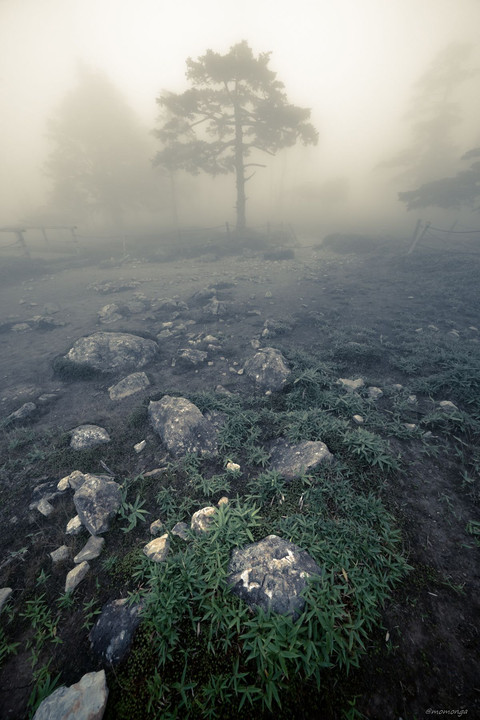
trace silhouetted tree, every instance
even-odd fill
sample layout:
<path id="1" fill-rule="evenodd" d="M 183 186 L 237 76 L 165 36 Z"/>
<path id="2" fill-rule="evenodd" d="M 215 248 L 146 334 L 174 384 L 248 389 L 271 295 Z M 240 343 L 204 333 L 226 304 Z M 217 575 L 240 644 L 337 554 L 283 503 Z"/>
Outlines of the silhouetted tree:
<path id="1" fill-rule="evenodd" d="M 158 203 L 158 182 L 152 174 L 149 158 L 150 149 L 147 132 L 142 128 L 133 112 L 120 93 L 102 73 L 80 66 L 77 85 L 62 101 L 53 119 L 48 122 L 48 134 L 52 149 L 45 165 L 45 171 L 52 181 L 51 205 L 58 207 L 74 216 L 92 214 L 105 216 L 117 227 L 122 225 L 124 212 L 129 209 L 154 208 Z"/>
<path id="2" fill-rule="evenodd" d="M 460 86 L 476 73 L 470 67 L 471 46 L 467 44 L 453 43 L 440 52 L 428 69 L 415 85 L 412 100 L 406 117 L 410 121 L 412 141 L 406 148 L 379 166 L 384 169 L 398 168 L 400 172 L 398 178 L 413 184 L 427 183 L 447 174 L 458 156 L 454 136 L 455 127 L 461 122 L 460 108 L 455 95 Z"/>
<path id="3" fill-rule="evenodd" d="M 235 173 L 237 228 L 240 232 L 246 228 L 246 203 L 245 184 L 255 174 L 245 175 L 253 167 L 266 167 L 261 162 L 248 160 L 254 150 L 273 155 L 280 149 L 294 145 L 299 139 L 305 144 L 316 144 L 319 134 L 308 121 L 311 111 L 288 103 L 283 84 L 276 79 L 276 73 L 268 68 L 270 53 L 264 53 L 255 58 L 246 41 L 233 45 L 227 54 L 221 55 L 210 50 L 196 61 L 188 58 L 186 75 L 192 87 L 181 94 L 171 93 L 161 95 L 156 101 L 170 114 L 156 134 L 163 146 L 153 162 L 171 169 L 182 169 L 194 174 L 203 171 L 212 175 Z"/>
<path id="4" fill-rule="evenodd" d="M 408 210 L 435 206 L 446 209 L 459 209 L 466 207 L 476 210 L 480 210 L 480 206 L 474 207 L 480 196 L 480 148 L 475 148 L 463 155 L 462 160 L 475 159 L 468 169 L 462 170 L 453 176 L 443 178 L 423 184 L 415 190 L 399 193 L 399 199 L 406 204 Z"/>

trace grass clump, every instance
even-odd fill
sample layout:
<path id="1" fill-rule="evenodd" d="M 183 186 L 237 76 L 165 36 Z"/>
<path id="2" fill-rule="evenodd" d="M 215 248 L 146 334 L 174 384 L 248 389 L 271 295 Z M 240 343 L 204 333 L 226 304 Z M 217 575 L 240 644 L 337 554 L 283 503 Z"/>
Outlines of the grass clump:
<path id="1" fill-rule="evenodd" d="M 144 602 L 142 636 L 149 639 L 148 651 L 144 640 L 136 643 L 124 672 L 120 672 L 117 687 L 112 689 L 110 711 L 117 718 L 156 717 L 174 718 L 180 711 L 185 718 L 249 717 L 279 708 L 291 689 L 291 683 L 311 683 L 319 689 L 323 670 L 335 665 L 348 669 L 357 665 L 372 625 L 378 620 L 379 609 L 391 588 L 409 568 L 401 556 L 399 535 L 381 502 L 371 495 L 357 494 L 338 472 L 331 470 L 318 483 L 307 477 L 287 484 L 278 473 L 266 472 L 249 482 L 247 497 L 235 499 L 217 509 L 208 532 L 192 536 L 187 543 L 172 537 L 171 551 L 164 563 L 155 564 L 142 556 L 133 575 L 140 589 L 131 594 L 131 600 Z M 231 593 L 226 579 L 232 550 L 269 534 L 277 534 L 306 549 L 323 569 L 321 576 L 311 578 L 305 591 L 305 608 L 298 619 L 259 610 L 253 613 L 245 603 Z M 160 500 L 170 511 L 172 521 L 180 519 L 178 501 L 162 489 Z M 133 688 L 127 703 L 120 688 L 125 681 Z"/>

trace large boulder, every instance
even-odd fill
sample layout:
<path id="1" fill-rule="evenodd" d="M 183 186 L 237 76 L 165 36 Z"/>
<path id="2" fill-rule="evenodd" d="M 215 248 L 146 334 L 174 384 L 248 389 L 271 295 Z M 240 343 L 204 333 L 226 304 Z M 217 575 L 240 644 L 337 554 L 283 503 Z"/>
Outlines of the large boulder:
<path id="1" fill-rule="evenodd" d="M 41 702 L 32 720 L 101 720 L 104 714 L 108 696 L 108 689 L 106 681 L 105 670 L 85 674 L 80 681 L 69 687 L 61 686 Z"/>
<path id="2" fill-rule="evenodd" d="M 306 585 L 306 578 L 312 575 L 320 575 L 322 571 L 308 553 L 294 544 L 275 535 L 270 535 L 262 540 L 234 550 L 229 564 L 227 581 L 232 588 L 232 592 L 247 602 L 248 605 L 261 608 L 265 611 L 269 610 L 282 614 L 291 615 L 295 620 L 303 609 L 305 602 L 301 594 Z"/>
<path id="3" fill-rule="evenodd" d="M 281 390 L 290 374 L 290 370 L 282 353 L 278 350 L 270 347 L 266 347 L 259 350 L 250 358 L 246 362 L 244 366 L 245 373 L 252 379 L 253 379 L 258 387 L 266 391 L 276 391 Z"/>
<path id="4" fill-rule="evenodd" d="M 110 665 L 116 665 L 124 658 L 129 649 L 134 634 L 140 623 L 140 614 L 142 606 L 138 604 L 129 605 L 127 597 L 110 602 L 103 607 L 101 615 L 92 629 L 89 636 L 91 647 L 95 655 Z"/>
<path id="5" fill-rule="evenodd" d="M 188 400 L 184 398 L 165 395 L 161 400 L 149 402 L 148 413 L 152 427 L 159 435 L 170 453 L 177 458 L 189 453 L 216 456 L 218 452 L 217 443 L 217 436 L 218 432 L 214 424 L 203 416 L 198 407 Z"/>
<path id="6" fill-rule="evenodd" d="M 283 439 L 279 439 L 271 446 L 270 469 L 279 473 L 287 480 L 291 480 L 311 471 L 323 463 L 328 463 L 332 461 L 333 457 L 325 443 L 318 441 L 306 441 L 296 444 L 291 444 Z"/>
<path id="7" fill-rule="evenodd" d="M 75 493 L 73 498 L 76 510 L 81 521 L 91 535 L 96 535 L 104 532 L 108 530 L 110 520 L 116 513 L 121 503 L 121 490 L 119 485 L 112 480 L 108 480 L 102 477 L 89 474 L 85 474 L 85 481 Z"/>
<path id="8" fill-rule="evenodd" d="M 157 343 L 152 340 L 128 333 L 99 332 L 91 335 L 78 339 L 70 350 L 65 356 L 65 360 L 99 371 L 125 370 L 142 368 L 154 360 L 159 350 Z"/>

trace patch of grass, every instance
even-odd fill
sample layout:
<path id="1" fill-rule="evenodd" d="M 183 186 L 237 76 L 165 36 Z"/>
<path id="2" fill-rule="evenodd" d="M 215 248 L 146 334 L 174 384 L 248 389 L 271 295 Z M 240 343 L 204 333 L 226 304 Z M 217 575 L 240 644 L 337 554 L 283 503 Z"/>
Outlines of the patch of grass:
<path id="1" fill-rule="evenodd" d="M 60 379 L 67 382 L 69 381 L 90 380 L 101 377 L 104 374 L 99 370 L 95 369 L 90 366 L 83 363 L 74 362 L 63 356 L 60 356 L 54 359 L 53 364 L 54 375 Z"/>
<path id="2" fill-rule="evenodd" d="M 118 718 L 142 716 L 138 706 L 134 714 L 135 697 L 148 705 L 147 717 L 173 717 L 179 708 L 185 718 L 242 717 L 273 709 L 280 704 L 292 681 L 300 678 L 319 687 L 323 670 L 336 664 L 347 669 L 357 665 L 370 630 L 389 591 L 408 569 L 400 553 L 400 537 L 379 499 L 358 494 L 332 470 L 319 484 L 306 479 L 287 484 L 277 473 L 265 473 L 248 484 L 249 498 L 234 500 L 217 510 L 209 532 L 195 537 L 186 545 L 173 540 L 172 551 L 164 563 L 154 564 L 142 556 L 135 572 L 135 582 L 144 589 L 132 593 L 131 600 L 145 602 L 143 632 L 149 637 L 152 654 L 146 664 L 144 642 L 134 648 L 125 675 L 119 674 L 119 686 L 131 681 L 134 665 L 143 678 L 126 705 L 123 693 L 111 693 L 112 711 Z M 324 570 L 321 576 L 311 579 L 305 592 L 305 609 L 296 623 L 291 617 L 258 611 L 252 614 L 246 605 L 230 592 L 226 580 L 231 550 L 265 535 L 278 534 L 304 547 Z M 163 489 L 161 498 L 165 504 L 167 496 L 174 512 L 175 500 Z"/>

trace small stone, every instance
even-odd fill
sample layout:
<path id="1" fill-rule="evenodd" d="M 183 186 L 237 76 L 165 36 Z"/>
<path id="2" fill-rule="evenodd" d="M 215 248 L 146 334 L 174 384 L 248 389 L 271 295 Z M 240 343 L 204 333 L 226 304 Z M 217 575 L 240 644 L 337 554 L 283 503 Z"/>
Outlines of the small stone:
<path id="1" fill-rule="evenodd" d="M 105 541 L 103 537 L 91 536 L 84 547 L 74 558 L 74 563 L 78 564 L 86 561 L 95 559 L 101 554 Z"/>
<path id="2" fill-rule="evenodd" d="M 45 517 L 49 517 L 54 511 L 54 509 L 52 505 L 44 498 L 43 498 L 37 503 L 36 507 L 39 512 Z"/>
<path id="3" fill-rule="evenodd" d="M 212 516 L 216 513 L 216 507 L 208 506 L 195 512 L 192 517 L 191 522 L 191 529 L 198 533 L 207 532 L 212 522 L 213 518 Z"/>
<path id="4" fill-rule="evenodd" d="M 218 500 L 217 505 L 219 507 L 226 505 L 230 502 L 229 501 L 228 497 L 224 496 Z"/>
<path id="5" fill-rule="evenodd" d="M 353 421 L 358 424 L 362 424 L 364 423 L 364 419 L 361 415 L 357 414 L 352 417 Z"/>
<path id="6" fill-rule="evenodd" d="M 77 427 L 71 431 L 71 436 L 70 447 L 75 450 L 87 449 L 102 444 L 109 443 L 111 439 L 107 431 L 103 428 L 99 426 L 88 424 Z"/>
<path id="7" fill-rule="evenodd" d="M 400 383 L 396 383 L 391 386 L 392 390 L 399 392 L 399 391 L 403 390 L 403 385 L 399 384 Z"/>
<path id="8" fill-rule="evenodd" d="M 66 527 L 66 534 L 71 535 L 77 535 L 82 531 L 84 526 L 81 521 L 79 516 L 77 515 L 69 521 Z"/>
<path id="9" fill-rule="evenodd" d="M 337 384 L 341 385 L 349 392 L 353 392 L 359 389 L 364 386 L 364 379 L 360 378 L 353 380 L 342 378 L 338 378 Z"/>
<path id="10" fill-rule="evenodd" d="M 229 461 L 226 466 L 226 471 L 229 472 L 239 472 L 241 468 L 239 464 Z"/>
<path id="11" fill-rule="evenodd" d="M 414 405 L 417 403 L 417 399 L 416 395 L 413 394 L 408 396 L 407 401 L 409 404 Z"/>
<path id="12" fill-rule="evenodd" d="M 11 588 L 7 587 L 4 588 L 0 588 L 0 610 L 7 601 L 12 593 L 13 592 Z"/>
<path id="13" fill-rule="evenodd" d="M 85 480 L 85 474 L 77 470 L 74 471 L 60 480 L 57 486 L 58 491 L 62 491 L 71 488 L 75 490 L 79 489 Z"/>
<path id="14" fill-rule="evenodd" d="M 172 529 L 171 533 L 176 536 L 182 538 L 180 539 L 187 540 L 188 538 L 188 525 L 184 522 L 179 522 L 175 524 L 175 525 Z"/>
<path id="15" fill-rule="evenodd" d="M 146 445 L 146 440 L 144 440 L 138 443 L 133 446 L 135 451 L 137 454 L 141 452 L 145 449 Z"/>
<path id="16" fill-rule="evenodd" d="M 8 422 L 22 421 L 33 415 L 38 407 L 32 402 L 28 402 L 23 404 L 20 408 L 9 415 L 6 419 L 7 423 Z"/>
<path id="17" fill-rule="evenodd" d="M 109 395 L 111 400 L 120 400 L 130 396 L 148 387 L 151 384 L 145 372 L 137 372 L 131 374 L 124 378 L 116 384 L 109 387 L 108 389 Z"/>
<path id="18" fill-rule="evenodd" d="M 383 392 L 380 388 L 373 386 L 372 386 L 368 388 L 367 392 L 370 399 L 375 400 L 376 400 L 383 396 Z"/>
<path id="19" fill-rule="evenodd" d="M 88 562 L 84 561 L 68 572 L 65 584 L 65 592 L 72 592 L 78 585 L 86 576 L 90 568 Z"/>
<path id="20" fill-rule="evenodd" d="M 50 553 L 51 560 L 55 564 L 61 562 L 69 558 L 70 551 L 67 545 L 63 545 L 58 548 Z"/>
<path id="21" fill-rule="evenodd" d="M 167 532 L 161 536 L 149 542 L 143 549 L 144 554 L 151 560 L 155 562 L 160 562 L 164 561 L 168 553 L 170 543 Z"/>
<path id="22" fill-rule="evenodd" d="M 404 423 L 404 427 L 408 430 L 412 431 L 416 429 L 416 424 L 412 423 Z"/>
<path id="23" fill-rule="evenodd" d="M 164 526 L 162 521 L 159 519 L 157 519 L 150 524 L 150 534 L 154 536 L 155 536 L 159 535 L 162 530 Z"/>
<path id="24" fill-rule="evenodd" d="M 458 411 L 458 407 L 452 402 L 447 400 L 443 401 L 439 401 L 439 407 L 443 410 L 447 412 L 451 412 Z"/>

